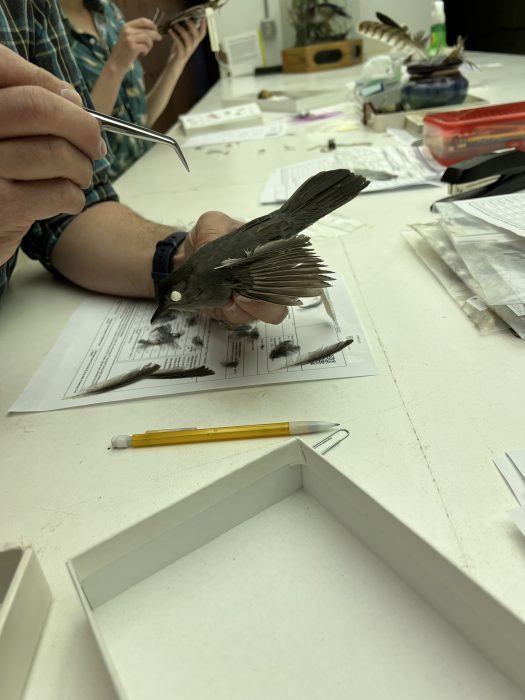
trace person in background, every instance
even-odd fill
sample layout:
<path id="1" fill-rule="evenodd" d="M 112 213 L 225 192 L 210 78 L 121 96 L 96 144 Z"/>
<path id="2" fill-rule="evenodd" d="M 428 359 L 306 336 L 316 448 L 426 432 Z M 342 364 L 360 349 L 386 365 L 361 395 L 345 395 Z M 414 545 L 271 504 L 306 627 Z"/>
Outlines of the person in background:
<path id="1" fill-rule="evenodd" d="M 127 121 L 146 126 L 152 126 L 164 111 L 180 76 L 190 58 L 206 34 L 206 22 L 198 24 L 193 22 L 181 23 L 169 32 L 172 43 L 165 67 L 150 91 L 146 94 L 142 67 L 139 58 L 147 55 L 162 38 L 153 20 L 143 17 L 126 22 L 118 6 L 110 0 L 59 0 L 63 19 L 71 49 L 90 92 L 96 110 Z M 148 142 L 136 140 L 124 135 L 107 133 L 110 150 L 110 179 L 116 179 L 152 145 Z"/>
<path id="2" fill-rule="evenodd" d="M 89 290 L 121 296 L 152 298 L 154 293 L 155 252 L 159 242 L 168 243 L 171 254 L 162 258 L 163 276 L 179 265 L 200 246 L 237 228 L 240 223 L 220 212 L 204 212 L 184 240 L 172 241 L 173 228 L 144 219 L 120 202 L 107 175 L 106 146 L 96 119 L 83 109 L 83 104 L 91 105 L 90 96 L 69 47 L 56 0 L 0 0 L 0 213 L 0 296 L 6 291 L 15 266 L 20 247 L 30 257 L 38 260 L 51 272 Z M 224 306 L 211 311 L 212 317 L 234 324 L 248 323 L 255 319 L 276 324 L 285 319 L 286 307 L 247 299 L 236 294 Z"/>

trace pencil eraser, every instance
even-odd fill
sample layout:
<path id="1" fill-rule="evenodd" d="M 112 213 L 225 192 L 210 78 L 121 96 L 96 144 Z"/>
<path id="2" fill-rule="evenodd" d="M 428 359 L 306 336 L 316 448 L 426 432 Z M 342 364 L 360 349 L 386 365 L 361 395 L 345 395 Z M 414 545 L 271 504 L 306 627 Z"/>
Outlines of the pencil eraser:
<path id="1" fill-rule="evenodd" d="M 111 441 L 111 447 L 114 449 L 121 449 L 126 448 L 131 446 L 131 437 L 128 435 L 120 435 L 112 438 Z"/>

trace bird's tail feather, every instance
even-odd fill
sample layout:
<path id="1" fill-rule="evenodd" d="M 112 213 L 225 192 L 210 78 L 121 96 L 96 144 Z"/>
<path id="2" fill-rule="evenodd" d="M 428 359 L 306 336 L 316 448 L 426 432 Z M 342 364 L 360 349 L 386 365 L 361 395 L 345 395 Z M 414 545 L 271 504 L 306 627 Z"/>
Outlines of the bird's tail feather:
<path id="1" fill-rule="evenodd" d="M 357 175 L 346 169 L 336 169 L 321 172 L 313 176 L 303 183 L 289 199 L 280 207 L 280 213 L 288 220 L 293 222 L 294 233 L 298 233 L 329 213 L 353 199 L 369 184 L 368 180 L 361 175 Z"/>

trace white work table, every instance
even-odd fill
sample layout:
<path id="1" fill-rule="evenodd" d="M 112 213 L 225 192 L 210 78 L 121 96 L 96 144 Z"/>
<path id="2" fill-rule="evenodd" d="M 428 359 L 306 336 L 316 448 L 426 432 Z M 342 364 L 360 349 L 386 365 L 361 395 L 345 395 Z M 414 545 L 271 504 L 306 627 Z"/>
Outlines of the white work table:
<path id="1" fill-rule="evenodd" d="M 27 700 L 106 700 L 114 697 L 64 561 L 120 530 L 204 486 L 283 442 L 280 438 L 111 452 L 108 448 L 111 435 L 179 425 L 207 426 L 301 419 L 334 420 L 350 430 L 350 437 L 327 455 L 331 462 L 525 620 L 525 541 L 506 514 L 516 503 L 491 460 L 508 449 L 525 447 L 525 345 L 508 331 L 482 337 L 410 249 L 401 232 L 408 224 L 431 221 L 430 204 L 445 193 L 445 187 L 424 187 L 360 196 L 340 211 L 366 225 L 346 235 L 316 240 L 315 246 L 327 264 L 345 278 L 379 366 L 377 376 L 229 390 L 95 406 L 47 413 L 7 415 L 8 410 L 57 339 L 68 318 L 87 293 L 53 279 L 38 264 L 22 259 L 0 308 L 0 355 L 3 369 L 0 403 L 0 541 L 33 544 L 52 590 L 54 602 L 26 692 Z M 246 220 L 274 208 L 258 205 L 262 186 L 274 168 L 320 155 L 313 147 L 328 140 L 319 123 L 303 132 L 274 139 L 184 151 L 192 171 L 187 174 L 169 149 L 158 145 L 116 183 L 122 201 L 147 217 L 175 226 L 191 224 L 200 213 L 214 208 Z M 195 108 L 202 111 L 218 105 L 221 92 L 243 94 L 269 87 L 342 87 L 360 73 L 358 67 L 316 74 L 243 78 L 219 83 Z M 500 102 L 520 100 L 525 57 L 475 54 L 481 73 L 471 74 L 473 94 Z M 388 142 L 390 137 L 364 130 L 337 133 L 337 142 Z"/>

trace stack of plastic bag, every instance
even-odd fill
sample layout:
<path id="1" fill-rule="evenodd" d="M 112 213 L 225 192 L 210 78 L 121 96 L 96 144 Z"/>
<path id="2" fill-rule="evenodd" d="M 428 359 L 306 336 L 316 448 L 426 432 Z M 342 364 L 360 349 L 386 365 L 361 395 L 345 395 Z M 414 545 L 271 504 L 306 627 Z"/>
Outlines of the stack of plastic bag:
<path id="1" fill-rule="evenodd" d="M 487 222 L 464 211 L 459 203 L 439 203 L 436 208 L 440 219 L 436 223 L 414 225 L 405 237 L 418 255 L 482 334 L 504 330 L 509 328 L 519 337 L 525 340 L 525 237 Z M 505 195 L 512 198 L 518 195 Z"/>

